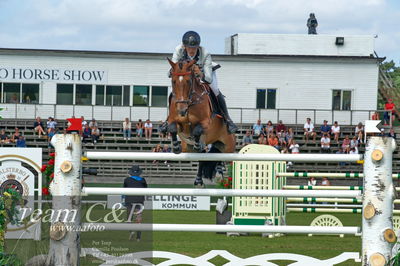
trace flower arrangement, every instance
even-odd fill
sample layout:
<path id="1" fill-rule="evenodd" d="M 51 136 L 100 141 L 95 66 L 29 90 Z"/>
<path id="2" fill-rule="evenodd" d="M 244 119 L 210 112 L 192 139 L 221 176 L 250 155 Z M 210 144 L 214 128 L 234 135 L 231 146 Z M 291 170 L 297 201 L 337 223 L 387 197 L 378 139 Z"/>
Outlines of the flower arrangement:
<path id="1" fill-rule="evenodd" d="M 14 225 L 20 224 L 18 214 L 20 213 L 16 207 L 19 205 L 24 206 L 24 201 L 20 193 L 12 188 L 6 188 L 0 197 L 0 265 L 22 265 L 19 259 L 14 255 L 6 254 L 4 253 L 5 241 L 5 235 L 7 231 L 7 225 L 10 223 Z"/>
<path id="2" fill-rule="evenodd" d="M 49 160 L 47 164 L 42 166 L 41 171 L 45 179 L 45 181 L 42 188 L 42 195 L 48 196 L 49 195 L 50 195 L 49 187 L 54 177 L 54 173 L 55 153 L 50 153 L 49 156 Z"/>
<path id="3" fill-rule="evenodd" d="M 227 168 L 227 174 L 226 176 L 222 176 L 221 178 L 217 180 L 217 187 L 225 189 L 231 189 L 232 187 L 233 180 L 232 175 L 232 167 L 233 167 L 232 163 L 230 163 Z"/>

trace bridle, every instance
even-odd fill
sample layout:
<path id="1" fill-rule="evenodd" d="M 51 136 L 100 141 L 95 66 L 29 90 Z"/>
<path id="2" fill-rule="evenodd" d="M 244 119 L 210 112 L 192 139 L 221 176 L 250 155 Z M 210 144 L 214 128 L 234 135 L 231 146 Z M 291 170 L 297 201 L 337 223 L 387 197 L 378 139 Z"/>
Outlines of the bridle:
<path id="1" fill-rule="evenodd" d="M 202 93 L 199 96 L 194 89 L 195 77 L 193 71 L 188 71 L 186 72 L 171 72 L 171 75 L 174 76 L 185 76 L 190 75 L 191 79 L 190 80 L 190 86 L 188 98 L 187 100 L 179 100 L 175 101 L 175 105 L 176 104 L 180 103 L 188 105 L 188 108 L 193 105 L 201 103 L 201 97 L 209 92 L 202 86 L 204 88 Z M 173 89 L 172 94 L 172 96 L 175 97 L 175 94 Z M 197 96 L 195 99 L 194 96 Z"/>

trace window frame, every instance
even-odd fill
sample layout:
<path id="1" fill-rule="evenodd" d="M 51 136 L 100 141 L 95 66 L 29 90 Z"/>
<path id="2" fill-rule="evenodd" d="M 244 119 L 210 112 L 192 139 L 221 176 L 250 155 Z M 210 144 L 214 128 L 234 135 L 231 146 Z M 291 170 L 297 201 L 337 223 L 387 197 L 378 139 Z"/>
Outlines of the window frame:
<path id="1" fill-rule="evenodd" d="M 334 111 L 350 111 L 352 110 L 354 94 L 354 89 L 332 89 L 331 92 L 331 110 Z M 340 91 L 340 102 L 339 109 L 334 109 L 334 92 L 336 91 Z M 344 100 L 343 102 L 344 97 L 343 96 L 344 92 L 350 92 L 350 104 L 349 109 L 344 109 Z"/>
<path id="2" fill-rule="evenodd" d="M 256 94 L 255 105 L 255 109 L 272 110 L 277 110 L 278 88 L 256 88 Z M 275 92 L 275 108 L 268 108 L 268 90 L 274 90 Z M 265 103 L 263 108 L 259 107 L 257 107 L 258 97 L 258 91 L 260 90 L 264 90 L 265 92 Z"/>

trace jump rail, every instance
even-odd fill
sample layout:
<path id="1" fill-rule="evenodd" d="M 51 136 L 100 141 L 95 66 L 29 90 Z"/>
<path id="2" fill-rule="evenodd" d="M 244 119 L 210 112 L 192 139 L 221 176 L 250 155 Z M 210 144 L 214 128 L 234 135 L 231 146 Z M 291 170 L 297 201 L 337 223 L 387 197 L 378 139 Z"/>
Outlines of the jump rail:
<path id="1" fill-rule="evenodd" d="M 340 178 L 363 178 L 365 174 L 361 173 L 326 173 L 322 172 L 318 173 L 314 172 L 315 173 L 303 172 L 281 172 L 283 173 L 278 173 L 277 176 L 282 177 L 321 177 Z M 396 173 L 398 174 L 392 174 L 392 178 L 400 178 L 400 173 Z"/>
<path id="2" fill-rule="evenodd" d="M 146 161 L 150 160 L 171 161 L 282 161 L 305 162 L 355 162 L 363 160 L 363 155 L 359 154 L 243 154 L 215 153 L 211 154 L 207 153 L 183 153 L 179 154 L 167 153 L 139 152 L 95 152 L 87 151 L 85 155 L 88 159 L 107 160 L 131 160 Z"/>
<path id="3" fill-rule="evenodd" d="M 186 196 L 243 196 L 250 197 L 250 196 L 257 197 L 323 197 L 336 198 L 334 197 L 348 198 L 361 197 L 362 193 L 361 191 L 347 191 L 337 190 L 327 191 L 305 190 L 255 190 L 227 189 L 184 189 L 162 188 L 148 188 L 144 189 L 138 188 L 113 188 L 91 187 L 82 187 L 82 195 L 119 195 L 142 196 L 152 195 L 165 196 L 171 196 L 175 195 Z"/>
<path id="4" fill-rule="evenodd" d="M 360 227 L 334 227 L 312 226 L 276 226 L 244 225 L 223 225 L 201 224 L 144 224 L 122 223 L 85 223 L 82 227 L 94 225 L 105 230 L 136 231 L 174 231 L 183 232 L 181 231 L 190 232 L 255 232 L 271 233 L 316 234 L 350 234 L 354 235 L 360 233 Z"/>

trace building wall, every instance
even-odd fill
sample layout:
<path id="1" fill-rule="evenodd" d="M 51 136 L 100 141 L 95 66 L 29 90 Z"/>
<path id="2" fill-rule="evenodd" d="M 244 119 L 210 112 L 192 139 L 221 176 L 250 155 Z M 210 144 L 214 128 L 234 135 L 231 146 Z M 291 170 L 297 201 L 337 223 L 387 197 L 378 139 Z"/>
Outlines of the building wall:
<path id="1" fill-rule="evenodd" d="M 221 64 L 222 68 L 218 70 L 219 87 L 226 97 L 228 106 L 232 108 L 252 108 L 252 110 L 231 110 L 232 115 L 235 120 L 245 120 L 252 121 L 259 115 L 268 117 L 272 120 L 277 120 L 276 110 L 256 110 L 256 89 L 277 88 L 276 109 L 332 109 L 332 90 L 337 89 L 352 90 L 352 110 L 376 110 L 377 100 L 378 65 L 374 59 L 366 59 L 291 57 L 233 56 L 215 55 L 214 60 Z M 100 53 L 90 56 L 57 54 L 48 52 L 38 55 L 0 54 L 0 68 L 16 68 L 76 70 L 89 70 L 106 71 L 105 82 L 88 82 L 89 84 L 122 85 L 147 85 L 170 86 L 170 79 L 166 76 L 170 67 L 165 58 L 171 55 L 121 56 L 104 56 Z M 99 118 L 119 120 L 130 115 L 131 118 L 145 118 L 151 113 L 151 118 L 155 120 L 166 119 L 166 108 L 131 107 L 83 106 L 65 106 L 61 107 L 45 106 L 38 106 L 34 111 L 32 106 L 26 105 L 15 106 L 2 104 L 8 108 L 4 112 L 4 117 L 30 117 L 34 114 L 40 114 L 44 116 L 52 112 L 56 112 L 57 116 L 63 118 L 73 115 L 84 114 L 90 118 L 92 114 Z M 72 83 L 73 81 L 61 81 L 41 81 L 40 103 L 45 104 L 56 104 L 56 83 Z M 39 81 L 26 81 L 10 80 L 13 82 L 24 82 L 39 83 Z M 293 116 L 292 112 L 288 112 L 288 119 Z M 85 83 L 81 81 L 73 82 L 77 84 Z M 11 82 L 8 80 L 0 80 L 0 82 Z M 329 111 L 326 116 L 332 117 Z M 306 112 L 304 116 L 310 115 Z"/>

